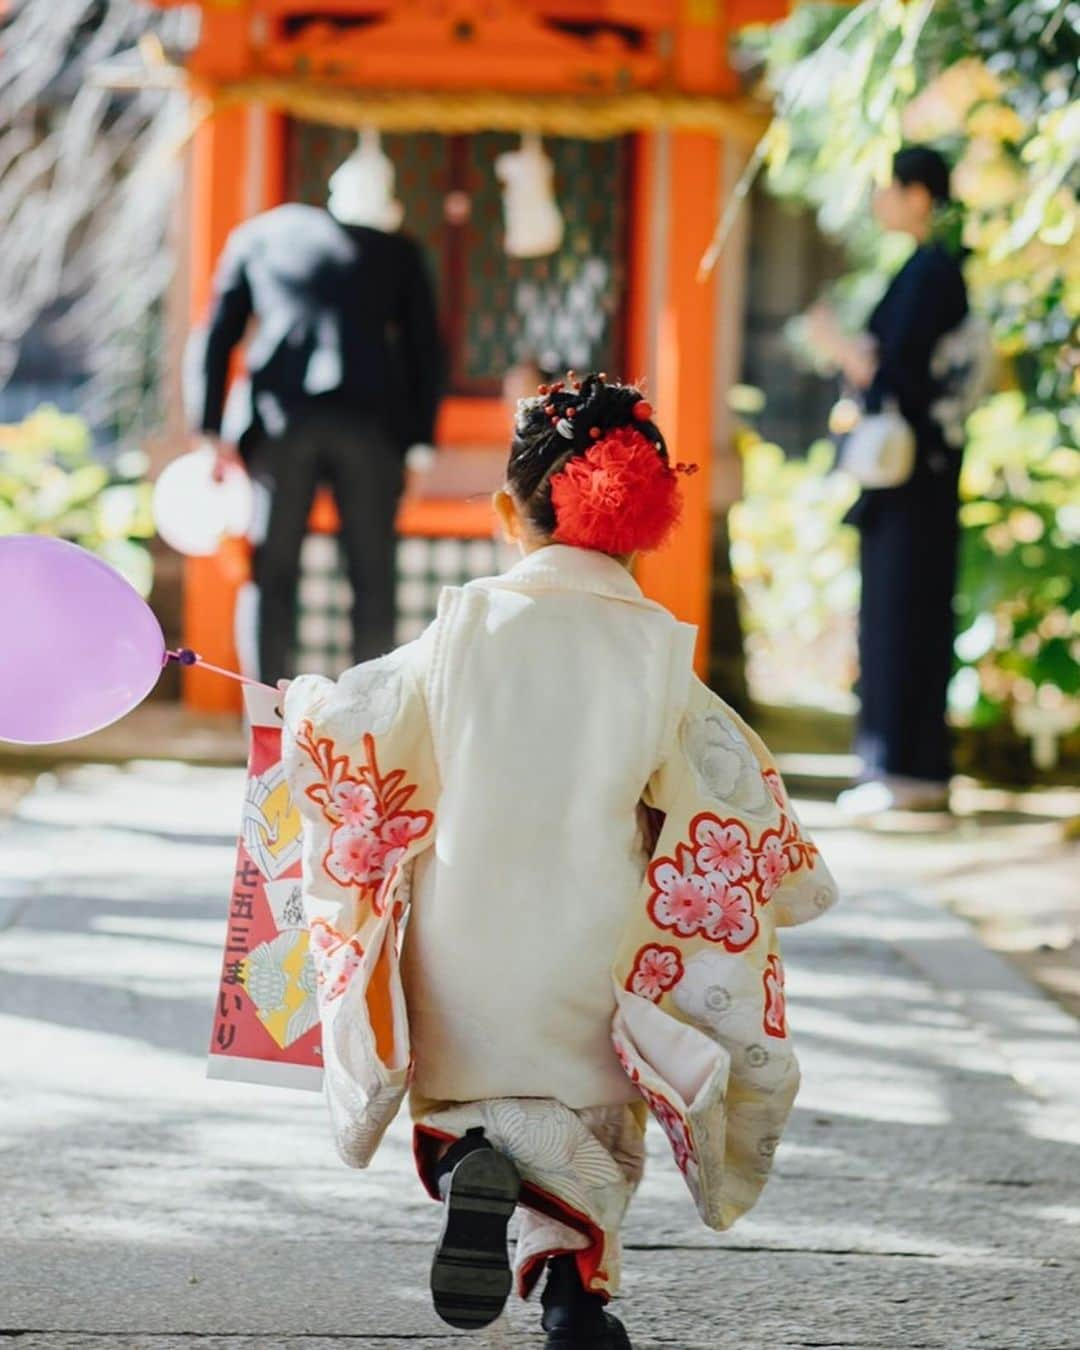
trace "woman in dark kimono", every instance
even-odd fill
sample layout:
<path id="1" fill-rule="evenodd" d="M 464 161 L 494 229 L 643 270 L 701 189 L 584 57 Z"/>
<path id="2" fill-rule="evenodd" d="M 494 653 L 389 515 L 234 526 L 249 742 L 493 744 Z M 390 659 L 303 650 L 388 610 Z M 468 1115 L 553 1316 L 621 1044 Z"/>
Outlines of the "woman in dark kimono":
<path id="1" fill-rule="evenodd" d="M 912 477 L 898 488 L 865 490 L 847 517 L 861 534 L 862 596 L 859 621 L 860 711 L 856 748 L 863 765 L 863 783 L 841 796 L 840 805 L 851 814 L 865 817 L 891 808 L 930 809 L 947 807 L 950 758 L 945 696 L 951 671 L 954 630 L 953 601 L 957 563 L 960 450 L 951 445 L 934 411 L 945 390 L 933 370 L 933 356 L 942 338 L 963 323 L 968 311 L 965 285 L 956 251 L 934 238 L 935 215 L 950 198 L 948 167 L 938 153 L 926 147 L 911 147 L 896 154 L 893 181 L 874 196 L 874 215 L 884 229 L 912 234 L 918 246 L 892 282 L 869 321 L 867 333 L 855 341 L 844 337 L 828 311 L 811 314 L 812 337 L 861 393 L 867 414 L 893 404 L 912 427 L 917 441 Z"/>

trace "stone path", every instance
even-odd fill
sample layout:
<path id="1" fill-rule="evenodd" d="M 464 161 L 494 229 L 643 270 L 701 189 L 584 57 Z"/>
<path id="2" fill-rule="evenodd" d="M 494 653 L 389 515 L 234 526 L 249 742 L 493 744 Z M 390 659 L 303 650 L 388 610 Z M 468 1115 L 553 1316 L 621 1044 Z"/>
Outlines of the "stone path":
<path id="1" fill-rule="evenodd" d="M 536 1308 L 518 1305 L 488 1334 L 466 1339 L 441 1326 L 428 1307 L 425 1270 L 438 1216 L 412 1175 L 407 1126 L 401 1121 L 369 1173 L 351 1173 L 334 1158 L 317 1096 L 206 1081 L 203 1058 L 219 958 L 241 780 L 238 770 L 159 765 L 82 769 L 27 796 L 0 835 L 0 1343 L 24 1350 L 322 1350 L 331 1347 L 540 1347 Z M 845 885 L 845 904 L 824 920 L 787 936 L 791 1017 L 803 1061 L 804 1089 L 762 1204 L 726 1236 L 703 1230 L 653 1131 L 652 1167 L 627 1224 L 627 1283 L 619 1308 L 639 1350 L 780 1350 L 792 1347 L 1078 1350 L 1080 1327 L 1080 1028 L 944 912 L 911 851 L 838 829 L 829 809 L 809 803 L 802 813 Z"/>

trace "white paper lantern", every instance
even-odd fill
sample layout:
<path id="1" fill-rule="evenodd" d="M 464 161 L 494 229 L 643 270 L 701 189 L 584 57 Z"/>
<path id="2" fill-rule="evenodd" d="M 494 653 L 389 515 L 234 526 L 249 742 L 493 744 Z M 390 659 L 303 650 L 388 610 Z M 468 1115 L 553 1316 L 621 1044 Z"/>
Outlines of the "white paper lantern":
<path id="1" fill-rule="evenodd" d="M 153 518 L 159 535 L 172 547 L 186 556 L 209 556 L 216 552 L 224 536 L 244 536 L 251 521 L 253 497 L 251 484 L 246 472 L 240 464 L 229 464 L 220 483 L 214 479 L 216 456 L 212 448 L 204 446 L 173 461 L 163 472 L 155 485 L 152 500 Z"/>
<path id="2" fill-rule="evenodd" d="M 393 233 L 401 226 L 405 208 L 395 197 L 396 172 L 392 161 L 381 148 L 381 138 L 375 128 L 367 128 L 361 133 L 357 148 L 330 177 L 328 209 L 335 218 L 344 224 L 362 226 Z"/>
<path id="3" fill-rule="evenodd" d="M 564 235 L 564 221 L 554 194 L 554 164 L 544 153 L 539 135 L 529 134 L 522 137 L 521 149 L 498 156 L 494 170 L 502 183 L 505 229 L 505 250 L 510 257 L 533 258 L 550 255 L 560 248 Z"/>

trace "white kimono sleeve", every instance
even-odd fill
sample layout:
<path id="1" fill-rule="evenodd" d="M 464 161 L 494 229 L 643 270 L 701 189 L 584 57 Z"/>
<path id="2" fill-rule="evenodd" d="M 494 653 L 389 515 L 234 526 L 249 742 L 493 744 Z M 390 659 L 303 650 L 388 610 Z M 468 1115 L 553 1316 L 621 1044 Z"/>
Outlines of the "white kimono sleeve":
<path id="1" fill-rule="evenodd" d="M 324 1081 L 337 1147 L 347 1164 L 366 1166 L 406 1093 L 412 1065 L 407 1018 L 398 962 L 399 926 L 407 903 L 409 877 L 414 859 L 432 844 L 438 783 L 421 683 L 422 647 L 416 644 L 349 671 L 335 684 L 319 677 L 300 677 L 288 689 L 284 711 L 283 759 L 294 798 L 304 817 L 303 895 L 316 971 L 323 1035 Z"/>
<path id="2" fill-rule="evenodd" d="M 648 785 L 644 803 L 664 819 L 638 907 L 627 930 L 614 971 L 619 1006 L 614 1027 L 615 1049 L 665 1131 L 704 1221 L 724 1229 L 755 1203 L 771 1168 L 772 1157 L 796 1095 L 800 1076 L 788 1033 L 782 963 L 775 929 L 815 917 L 835 902 L 836 889 L 816 847 L 801 830 L 778 772 L 761 741 L 712 693 L 696 680 L 668 756 Z"/>

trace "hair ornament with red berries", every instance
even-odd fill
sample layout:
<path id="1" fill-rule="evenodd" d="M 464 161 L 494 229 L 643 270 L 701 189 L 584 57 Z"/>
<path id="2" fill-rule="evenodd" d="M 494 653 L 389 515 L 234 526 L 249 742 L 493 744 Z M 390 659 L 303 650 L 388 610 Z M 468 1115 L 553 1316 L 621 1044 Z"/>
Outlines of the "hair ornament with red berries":
<path id="1" fill-rule="evenodd" d="M 683 501 L 678 478 L 695 472 L 695 465 L 671 464 L 663 437 L 654 420 L 654 409 L 639 385 L 608 380 L 602 371 L 579 378 L 570 370 L 564 380 L 538 386 L 536 396 L 519 401 L 506 482 L 535 533 L 557 542 L 621 556 L 661 547 L 679 518 Z"/>
<path id="2" fill-rule="evenodd" d="M 660 454 L 656 444 L 633 425 L 615 427 L 601 434 L 585 452 L 569 459 L 551 479 L 551 500 L 556 519 L 555 542 L 621 556 L 660 548 L 678 522 L 682 509 L 682 496 L 675 471 Z"/>

